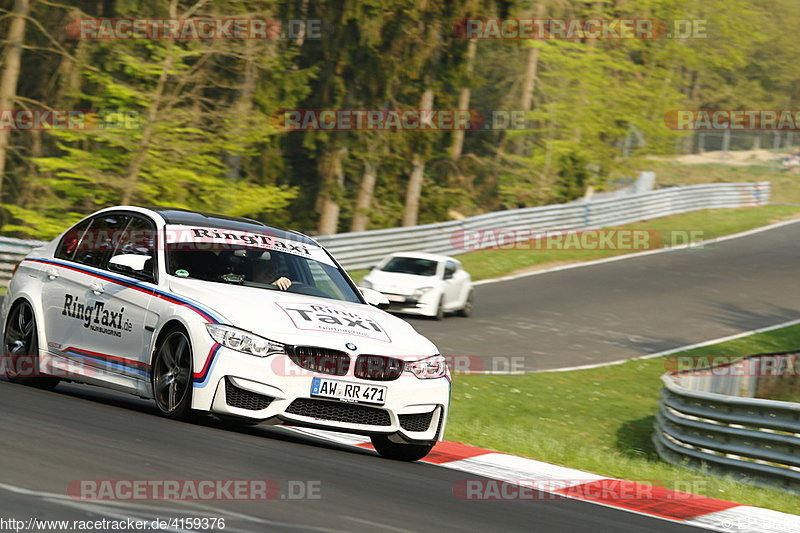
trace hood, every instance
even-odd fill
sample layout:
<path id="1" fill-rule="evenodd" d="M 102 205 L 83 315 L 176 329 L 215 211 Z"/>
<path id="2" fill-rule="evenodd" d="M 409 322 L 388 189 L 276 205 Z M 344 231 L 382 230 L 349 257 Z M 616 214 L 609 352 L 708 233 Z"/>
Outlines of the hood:
<path id="1" fill-rule="evenodd" d="M 295 345 L 315 346 L 346 351 L 345 344 L 352 343 L 356 345 L 358 353 L 384 355 L 426 356 L 438 353 L 436 346 L 417 332 L 405 321 L 369 305 L 322 298 L 281 291 L 170 277 L 169 284 L 171 292 L 197 302 L 221 315 L 228 324 L 257 334 L 278 342 Z"/>
<path id="2" fill-rule="evenodd" d="M 423 287 L 435 287 L 441 285 L 441 280 L 434 276 L 422 276 L 410 274 L 380 271 L 376 269 L 363 278 L 373 284 L 373 289 L 385 292 L 400 294 L 411 294 L 417 289 Z"/>

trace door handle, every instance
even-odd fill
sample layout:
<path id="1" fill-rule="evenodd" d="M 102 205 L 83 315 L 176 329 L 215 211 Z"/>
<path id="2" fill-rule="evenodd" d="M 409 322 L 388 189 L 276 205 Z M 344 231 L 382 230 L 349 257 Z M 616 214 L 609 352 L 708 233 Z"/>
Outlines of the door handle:
<path id="1" fill-rule="evenodd" d="M 59 277 L 59 273 L 57 269 L 53 268 L 48 268 L 46 271 L 46 275 L 49 280 L 54 280 Z"/>
<path id="2" fill-rule="evenodd" d="M 98 283 L 93 283 L 90 285 L 90 289 L 95 295 L 99 295 L 104 293 L 104 287 Z"/>

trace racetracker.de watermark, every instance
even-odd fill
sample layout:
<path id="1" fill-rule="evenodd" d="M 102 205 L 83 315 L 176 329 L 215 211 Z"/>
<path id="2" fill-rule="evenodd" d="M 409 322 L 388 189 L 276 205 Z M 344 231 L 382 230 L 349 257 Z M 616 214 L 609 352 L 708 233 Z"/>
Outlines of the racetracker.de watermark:
<path id="1" fill-rule="evenodd" d="M 747 357 L 728 355 L 672 355 L 665 358 L 664 363 L 665 372 L 678 373 L 685 373 L 689 372 L 694 376 L 739 377 L 800 377 L 800 354 L 793 353 Z"/>
<path id="2" fill-rule="evenodd" d="M 467 131 L 488 130 L 519 130 L 530 129 L 534 126 L 527 119 L 528 112 L 517 110 L 492 110 L 486 111 L 470 109 L 291 109 L 279 111 L 274 120 L 274 126 L 286 131 L 359 131 L 363 130 L 386 131 L 450 131 L 463 130 Z"/>
<path id="3" fill-rule="evenodd" d="M 674 20 L 652 19 L 592 18 L 511 19 L 495 18 L 470 18 L 459 20 L 455 25 L 454 31 L 456 36 L 465 39 L 514 40 L 612 40 L 633 39 L 644 40 L 667 39 L 707 38 L 707 21 L 703 19 L 680 19 Z"/>
<path id="4" fill-rule="evenodd" d="M 665 125 L 670 129 L 680 131 L 800 131 L 800 109 L 675 109 L 667 112 L 664 117 Z"/>
<path id="5" fill-rule="evenodd" d="M 612 501 L 632 501 L 665 500 L 687 501 L 708 498 L 694 493 L 706 491 L 709 487 L 708 482 L 700 480 L 681 480 L 670 482 L 674 489 L 665 489 L 662 482 L 655 480 L 647 480 L 642 482 L 613 479 L 588 480 L 584 479 L 517 479 L 505 480 L 483 479 L 460 479 L 453 486 L 453 495 L 458 499 L 468 501 L 562 501 L 573 498 Z"/>
<path id="6" fill-rule="evenodd" d="M 109 130 L 113 129 L 128 130 L 138 129 L 140 125 L 140 116 L 137 112 L 118 110 L 64 110 L 42 109 L 6 109 L 0 111 L 0 130 L 15 131 L 60 130 Z"/>
<path id="7" fill-rule="evenodd" d="M 0 356 L 0 376 L 16 378 L 29 378 L 52 377 L 67 379 L 74 379 L 80 376 L 85 377 L 98 374 L 98 370 L 91 366 L 85 365 L 67 357 L 58 357 L 48 354 L 35 355 L 25 354 L 18 355 L 6 355 Z"/>
<path id="8" fill-rule="evenodd" d="M 81 531 L 141 531 L 145 532 L 172 531 L 216 531 L 225 529 L 225 517 L 204 516 L 160 517 L 152 519 L 119 518 L 115 519 L 104 518 L 92 519 L 90 514 L 86 513 L 87 518 L 70 520 L 30 517 L 24 520 L 15 518 L 8 518 L 0 517 L 0 531 L 5 530 L 19 532 L 23 531 L 46 532 Z"/>
<path id="9" fill-rule="evenodd" d="M 227 501 L 231 500 L 248 501 L 291 500 L 318 500 L 322 498 L 320 480 L 290 480 L 283 482 L 271 479 L 80 479 L 71 481 L 67 487 L 67 495 L 73 499 L 85 501 Z"/>
<path id="10" fill-rule="evenodd" d="M 668 246 L 681 246 L 702 247 L 701 242 L 710 239 L 706 231 L 697 229 L 677 230 L 631 229 L 548 230 L 525 228 L 506 228 L 485 230 L 457 230 L 450 235 L 451 246 L 456 250 L 469 251 L 488 249 L 518 250 L 567 251 L 585 250 L 590 251 L 620 250 L 633 251 L 640 251 L 656 249 Z"/>
<path id="11" fill-rule="evenodd" d="M 403 372 L 407 372 L 410 365 L 433 358 L 429 355 L 377 356 L 350 357 L 346 355 L 333 355 L 321 353 L 317 355 L 303 355 L 293 354 L 287 357 L 272 357 L 269 363 L 270 371 L 277 376 L 307 378 L 318 372 L 341 376 L 347 375 L 352 366 L 357 376 L 375 376 L 398 375 Z M 447 367 L 447 372 L 442 375 L 477 374 L 521 374 L 529 370 L 526 366 L 527 358 L 523 356 L 499 356 L 453 355 L 442 354 L 442 358 Z M 349 319 L 341 317 L 327 316 L 330 321 L 352 321 L 359 319 Z"/>
<path id="12" fill-rule="evenodd" d="M 270 19 L 222 17 L 224 18 L 182 18 L 160 19 L 126 18 L 86 18 L 74 19 L 67 24 L 66 31 L 69 38 L 79 40 L 129 40 L 134 39 L 183 41 L 188 40 L 242 40 L 321 39 L 330 32 L 328 25 L 322 19 Z"/>

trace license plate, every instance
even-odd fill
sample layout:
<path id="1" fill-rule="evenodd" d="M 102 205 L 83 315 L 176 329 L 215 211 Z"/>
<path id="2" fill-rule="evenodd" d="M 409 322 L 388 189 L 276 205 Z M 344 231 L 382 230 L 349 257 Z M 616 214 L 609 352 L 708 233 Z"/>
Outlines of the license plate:
<path id="1" fill-rule="evenodd" d="M 391 302 L 398 302 L 400 303 L 405 302 L 406 299 L 405 296 L 399 295 L 390 294 L 386 294 L 387 299 Z"/>
<path id="2" fill-rule="evenodd" d="M 340 399 L 339 400 L 345 401 L 383 405 L 385 402 L 387 387 L 383 386 L 364 385 L 364 384 L 315 377 L 312 381 L 311 392 L 311 396 Z"/>

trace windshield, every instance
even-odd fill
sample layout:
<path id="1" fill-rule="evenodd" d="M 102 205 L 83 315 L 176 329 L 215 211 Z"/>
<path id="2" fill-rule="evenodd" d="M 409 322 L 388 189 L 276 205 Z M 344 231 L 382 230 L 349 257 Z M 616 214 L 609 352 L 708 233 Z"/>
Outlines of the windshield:
<path id="1" fill-rule="evenodd" d="M 251 246 L 223 243 L 176 242 L 167 244 L 166 255 L 166 266 L 169 274 L 177 277 L 244 286 L 268 290 L 277 290 L 357 303 L 362 302 L 341 271 L 335 266 L 301 255 Z"/>
<path id="2" fill-rule="evenodd" d="M 435 276 L 438 262 L 431 260 L 418 258 L 397 256 L 390 259 L 380 270 L 387 272 L 403 273 L 424 276 Z"/>

